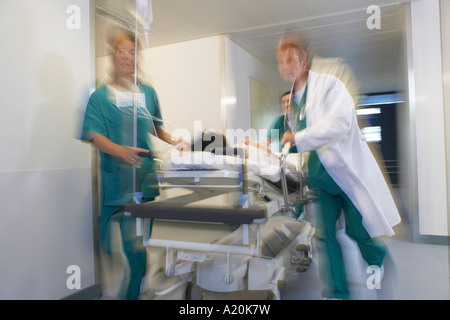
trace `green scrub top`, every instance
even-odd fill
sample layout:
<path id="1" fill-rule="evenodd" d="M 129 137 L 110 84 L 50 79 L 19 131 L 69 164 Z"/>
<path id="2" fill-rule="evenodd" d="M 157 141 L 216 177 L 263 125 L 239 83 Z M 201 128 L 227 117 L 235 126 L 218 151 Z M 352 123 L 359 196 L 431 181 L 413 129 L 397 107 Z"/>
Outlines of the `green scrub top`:
<path id="1" fill-rule="evenodd" d="M 133 146 L 133 115 L 122 111 L 116 106 L 114 90 L 107 86 L 94 91 L 89 100 L 85 114 L 81 140 L 89 141 L 98 134 L 102 135 L 119 145 L 126 146 Z M 121 206 L 133 200 L 133 167 L 108 154 L 101 152 L 102 204 L 106 206 Z M 141 84 L 139 85 L 145 96 L 146 107 L 150 115 L 160 120 L 155 120 L 138 117 L 137 126 L 137 148 L 152 150 L 149 133 L 153 132 L 153 126 L 162 126 L 162 119 L 157 96 L 155 91 L 152 87 Z M 140 190 L 143 194 L 143 199 L 153 199 L 159 194 L 157 186 L 155 162 L 153 158 L 144 158 L 143 164 L 137 172 L 137 181 L 140 181 Z"/>
<path id="2" fill-rule="evenodd" d="M 290 130 L 285 119 L 285 115 L 280 115 L 275 121 L 271 127 L 271 130 L 269 130 L 268 135 L 268 139 L 273 139 L 272 130 L 277 130 L 278 134 L 279 146 L 279 150 L 277 151 L 281 152 L 283 147 L 281 144 L 282 139 L 285 133 Z M 294 144 L 289 151 L 289 153 L 298 153 L 297 148 Z"/>

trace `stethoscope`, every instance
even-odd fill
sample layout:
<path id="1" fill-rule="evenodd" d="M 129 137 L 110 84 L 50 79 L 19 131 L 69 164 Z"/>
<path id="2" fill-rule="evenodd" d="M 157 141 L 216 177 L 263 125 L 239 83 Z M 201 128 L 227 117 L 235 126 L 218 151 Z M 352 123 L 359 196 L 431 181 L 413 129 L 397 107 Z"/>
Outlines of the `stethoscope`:
<path id="1" fill-rule="evenodd" d="M 294 89 L 296 84 L 296 80 L 294 80 L 290 91 L 288 105 L 289 105 L 288 109 L 285 113 L 285 119 L 284 123 L 285 131 L 289 127 L 294 134 L 297 130 L 297 126 L 298 120 L 303 121 L 306 115 L 306 99 L 308 84 L 306 81 L 305 89 L 298 108 L 297 105 L 293 105 L 293 101 L 292 101 Z M 300 108 L 300 113 L 298 116 L 298 111 Z"/>

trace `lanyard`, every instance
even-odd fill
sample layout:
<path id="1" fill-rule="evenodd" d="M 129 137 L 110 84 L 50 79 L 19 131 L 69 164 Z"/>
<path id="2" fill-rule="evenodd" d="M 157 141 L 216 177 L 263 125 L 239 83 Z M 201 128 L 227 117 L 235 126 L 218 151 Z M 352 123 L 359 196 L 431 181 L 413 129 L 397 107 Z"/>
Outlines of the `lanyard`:
<path id="1" fill-rule="evenodd" d="M 306 84 L 305 89 L 305 91 L 300 102 L 300 121 L 303 121 L 304 117 L 305 119 L 306 111 L 306 102 L 307 94 L 308 84 Z"/>

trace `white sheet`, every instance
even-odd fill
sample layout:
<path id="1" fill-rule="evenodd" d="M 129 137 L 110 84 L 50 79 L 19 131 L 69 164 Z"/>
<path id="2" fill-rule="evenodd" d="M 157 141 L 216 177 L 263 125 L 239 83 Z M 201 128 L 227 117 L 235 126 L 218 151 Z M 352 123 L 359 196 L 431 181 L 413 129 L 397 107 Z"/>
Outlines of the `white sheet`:
<path id="1" fill-rule="evenodd" d="M 236 156 L 218 155 L 208 152 L 202 152 L 198 151 L 190 152 L 181 152 L 174 149 L 170 151 L 170 156 L 162 163 L 161 168 L 164 171 L 189 170 L 222 170 L 238 172 L 242 171 L 242 158 Z M 258 148 L 251 146 L 246 146 L 248 152 L 247 165 L 247 171 L 272 182 L 278 182 L 281 178 L 281 171 L 279 154 L 272 153 L 268 153 Z M 298 180 L 299 154 L 289 154 L 286 159 L 286 174 L 288 178 L 296 181 Z"/>

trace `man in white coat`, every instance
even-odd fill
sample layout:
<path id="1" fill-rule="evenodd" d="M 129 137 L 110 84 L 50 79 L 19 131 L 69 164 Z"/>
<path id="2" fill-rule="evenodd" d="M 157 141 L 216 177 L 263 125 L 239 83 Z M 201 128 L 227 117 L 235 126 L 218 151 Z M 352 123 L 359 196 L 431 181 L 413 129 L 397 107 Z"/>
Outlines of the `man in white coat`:
<path id="1" fill-rule="evenodd" d="M 300 132 L 286 132 L 282 141 L 283 145 L 289 142 L 296 145 L 299 152 L 309 152 L 307 178 L 309 188 L 316 189 L 321 210 L 316 214 L 316 236 L 319 255 L 319 270 L 323 284 L 322 297 L 327 298 L 350 299 L 350 294 L 347 286 L 344 262 L 340 246 L 335 236 L 336 222 L 343 210 L 346 218 L 346 233 L 357 242 L 363 257 L 370 266 L 377 267 L 383 272 L 383 260 L 387 251 L 378 236 L 391 236 L 395 233 L 392 228 L 400 222 L 399 214 L 385 179 L 358 126 L 353 98 L 340 80 L 331 75 L 315 73 L 308 70 L 308 53 L 299 35 L 289 34 L 281 37 L 277 52 L 277 57 L 280 74 L 284 81 L 293 83 L 294 102 L 299 109 Z"/>

